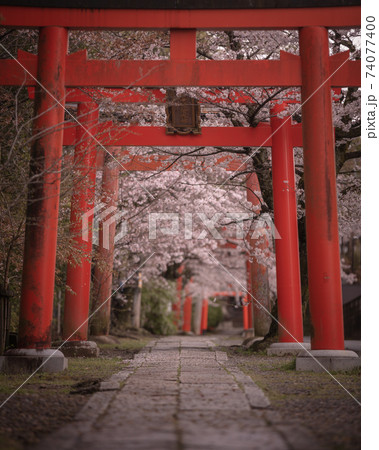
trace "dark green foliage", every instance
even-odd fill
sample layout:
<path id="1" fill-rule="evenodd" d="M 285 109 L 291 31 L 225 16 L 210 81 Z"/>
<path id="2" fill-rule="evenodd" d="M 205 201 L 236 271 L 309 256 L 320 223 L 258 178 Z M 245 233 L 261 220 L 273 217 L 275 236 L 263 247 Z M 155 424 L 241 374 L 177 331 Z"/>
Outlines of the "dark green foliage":
<path id="1" fill-rule="evenodd" d="M 208 329 L 212 330 L 216 328 L 222 320 L 223 318 L 222 309 L 219 305 L 215 304 L 209 304 L 208 313 Z"/>
<path id="2" fill-rule="evenodd" d="M 159 335 L 166 335 L 173 334 L 176 330 L 173 321 L 172 313 L 170 313 L 170 305 L 176 301 L 176 292 L 174 284 L 169 282 L 164 283 L 164 284 L 158 281 L 152 281 L 143 285 L 142 291 L 141 320 L 142 327 L 154 334 Z"/>

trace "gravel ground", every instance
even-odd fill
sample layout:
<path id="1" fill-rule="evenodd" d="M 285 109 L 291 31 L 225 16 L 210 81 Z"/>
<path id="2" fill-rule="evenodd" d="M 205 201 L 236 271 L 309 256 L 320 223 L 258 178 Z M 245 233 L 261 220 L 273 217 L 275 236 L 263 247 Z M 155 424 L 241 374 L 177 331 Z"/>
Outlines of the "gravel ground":
<path id="1" fill-rule="evenodd" d="M 273 408 L 281 413 L 284 418 L 297 422 L 311 430 L 323 445 L 324 450 L 355 450 L 360 449 L 360 405 L 351 397 L 349 393 L 360 402 L 360 371 L 354 371 L 347 373 L 332 373 L 336 380 L 326 373 L 296 372 L 293 357 L 269 357 L 261 352 L 245 351 L 236 346 L 227 349 L 230 358 L 262 388 L 271 401 Z M 350 392 L 348 393 L 340 386 L 338 382 Z"/>
<path id="2" fill-rule="evenodd" d="M 75 415 L 85 403 L 88 399 L 88 395 L 70 395 L 59 393 L 55 387 L 51 393 L 49 389 L 44 393 L 39 393 L 16 396 L 9 402 L 9 406 L 5 405 L 0 412 L 0 424 L 1 441 L 0 448 L 4 450 L 22 449 L 26 446 L 38 442 L 48 429 L 52 431 L 73 419 Z"/>
<path id="3" fill-rule="evenodd" d="M 59 428 L 64 424 L 71 421 L 88 400 L 90 395 L 97 390 L 100 382 L 123 368 L 128 363 L 122 362 L 132 359 L 142 346 L 137 343 L 121 341 L 120 346 L 111 341 L 108 347 L 102 348 L 99 358 L 69 358 L 69 370 L 56 374 L 37 374 L 20 389 L 0 410 L 0 450 L 18 450 L 25 449 L 38 442 L 47 433 Z M 0 405 L 26 379 L 28 375 L 10 375 L 0 374 Z"/>

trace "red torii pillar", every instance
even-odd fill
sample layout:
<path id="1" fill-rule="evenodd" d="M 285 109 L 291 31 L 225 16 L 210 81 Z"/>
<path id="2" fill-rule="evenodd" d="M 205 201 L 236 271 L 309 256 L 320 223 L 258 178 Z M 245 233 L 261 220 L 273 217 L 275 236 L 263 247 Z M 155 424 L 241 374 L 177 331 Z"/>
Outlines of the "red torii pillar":
<path id="1" fill-rule="evenodd" d="M 253 337 L 255 334 L 254 330 L 253 311 L 253 300 L 248 294 L 245 300 L 247 304 L 243 306 L 244 310 L 243 309 L 244 319 L 244 330 L 246 331 L 246 335 L 250 334 Z M 251 279 L 251 262 L 248 254 L 246 261 L 246 283 L 247 293 L 251 293 L 252 286 Z M 250 246 L 252 246 L 252 240 L 250 239 L 250 235 L 248 235 L 247 240 Z"/>
<path id="2" fill-rule="evenodd" d="M 189 289 L 188 287 L 189 283 L 188 282 L 185 288 L 185 299 L 183 307 L 183 318 L 182 331 L 185 332 L 189 332 L 191 331 L 192 309 L 192 297 L 189 293 Z"/>
<path id="3" fill-rule="evenodd" d="M 63 329 L 63 339 L 69 341 L 64 345 L 62 350 L 66 356 L 98 356 L 99 351 L 95 342 L 87 341 L 88 329 L 88 318 L 90 295 L 91 275 L 92 237 L 93 210 L 95 199 L 96 169 L 96 158 L 97 154 L 96 141 L 91 137 L 96 135 L 98 119 L 98 105 L 92 101 L 78 104 L 77 119 L 79 123 L 76 134 L 78 144 L 75 148 L 74 167 L 77 171 L 71 203 L 70 232 L 71 237 L 82 254 L 77 262 L 71 257 L 68 261 L 65 298 Z"/>
<path id="4" fill-rule="evenodd" d="M 207 299 L 203 299 L 202 306 L 201 328 L 201 333 L 204 335 L 208 328 L 208 307 L 209 307 L 208 303 L 208 299 L 206 298 Z"/>
<path id="5" fill-rule="evenodd" d="M 68 37 L 66 28 L 52 26 L 41 28 L 39 33 L 37 78 L 39 83 L 35 99 L 35 118 L 33 124 L 34 139 L 31 150 L 30 176 L 34 178 L 28 188 L 27 219 L 26 223 L 24 257 L 20 311 L 18 350 L 9 351 L 5 363 L 10 369 L 14 363 L 19 371 L 21 362 L 29 358 L 39 357 L 46 361 L 42 369 L 46 371 L 60 371 L 67 367 L 67 361 L 61 352 L 51 350 L 51 330 L 53 307 L 59 204 L 65 95 L 65 65 L 67 50 Z"/>
<path id="6" fill-rule="evenodd" d="M 255 335 L 253 315 L 254 310 L 253 306 L 254 300 L 250 294 L 252 294 L 252 283 L 251 279 L 252 275 L 252 270 L 251 266 L 252 264 L 248 253 L 246 260 L 246 283 L 247 295 L 245 299 L 247 305 L 243 305 L 243 312 L 244 334 L 247 337 L 254 337 Z M 257 187 L 253 185 L 253 176 L 256 181 L 256 174 L 249 176 L 246 181 L 246 189 L 247 200 L 254 206 L 258 206 L 259 202 L 251 190 Z M 253 246 L 253 241 L 251 238 L 251 233 L 249 232 L 246 237 L 248 244 L 251 249 Z"/>
<path id="7" fill-rule="evenodd" d="M 90 322 L 90 329 L 92 336 L 109 335 L 113 271 L 114 253 L 114 244 L 116 225 L 114 214 L 117 208 L 118 193 L 119 187 L 119 167 L 116 161 L 107 153 L 105 156 L 102 180 L 102 196 L 101 200 L 108 209 L 104 212 L 108 214 L 100 220 L 99 227 L 99 245 L 97 255 L 97 259 L 94 271 L 92 305 L 92 312 L 94 314 Z"/>
<path id="8" fill-rule="evenodd" d="M 172 306 L 174 323 L 177 328 L 179 328 L 180 321 L 181 315 L 181 303 L 183 284 L 183 278 L 182 274 L 184 270 L 184 266 L 185 265 L 181 264 L 178 269 L 178 272 L 179 276 L 176 281 L 176 286 L 177 300 Z"/>
<path id="9" fill-rule="evenodd" d="M 274 209 L 274 218 L 275 228 L 278 233 L 275 242 L 278 316 L 279 344 L 271 344 L 267 354 L 274 354 L 297 353 L 303 349 L 303 333 L 302 310 L 300 271 L 299 251 L 297 221 L 297 212 L 296 189 L 293 149 L 291 134 L 291 117 L 280 118 L 276 116 L 286 109 L 286 103 L 274 105 L 271 110 L 272 144 L 272 174 Z"/>
<path id="10" fill-rule="evenodd" d="M 248 316 L 249 312 L 248 307 L 249 303 L 248 297 L 249 299 L 248 293 L 243 299 L 242 312 L 243 310 L 243 328 L 245 332 L 249 329 L 249 320 Z M 249 273 L 248 270 L 247 273 Z"/>
<path id="11" fill-rule="evenodd" d="M 307 252 L 310 307 L 312 330 L 311 343 L 312 353 L 326 368 L 336 370 L 349 368 L 358 365 L 359 359 L 354 352 L 344 351 L 344 338 L 339 246 L 335 155 L 332 116 L 332 105 L 330 79 L 328 31 L 323 27 L 313 26 L 300 29 L 300 50 L 302 74 L 302 111 L 304 159 L 304 172 L 306 215 Z M 315 360 L 303 352 L 297 359 L 297 370 L 320 370 Z"/>

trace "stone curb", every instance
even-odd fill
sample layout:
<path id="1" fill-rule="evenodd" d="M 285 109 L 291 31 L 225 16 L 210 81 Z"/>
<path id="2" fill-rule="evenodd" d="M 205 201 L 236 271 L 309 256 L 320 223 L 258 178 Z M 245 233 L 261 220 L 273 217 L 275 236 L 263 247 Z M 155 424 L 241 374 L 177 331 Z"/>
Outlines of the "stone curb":
<path id="1" fill-rule="evenodd" d="M 243 389 L 251 408 L 256 409 L 263 409 L 267 408 L 271 405 L 269 400 L 264 393 L 253 381 L 250 377 L 245 374 L 232 363 L 228 359 L 226 352 L 216 351 L 216 359 L 219 364 L 228 372 L 234 377 L 236 381 Z"/>

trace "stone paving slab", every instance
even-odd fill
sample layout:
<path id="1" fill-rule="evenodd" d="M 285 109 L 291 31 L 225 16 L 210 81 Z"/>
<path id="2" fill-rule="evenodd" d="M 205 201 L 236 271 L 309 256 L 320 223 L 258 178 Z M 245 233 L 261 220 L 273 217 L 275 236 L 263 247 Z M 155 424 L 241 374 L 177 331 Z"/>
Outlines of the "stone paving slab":
<path id="1" fill-rule="evenodd" d="M 225 428 L 225 423 L 228 423 L 227 429 L 230 431 L 236 431 L 247 430 L 259 427 L 264 427 L 268 424 L 263 415 L 258 415 L 246 413 L 246 410 L 242 410 L 234 411 L 232 416 L 230 410 L 220 410 L 218 411 L 180 411 L 178 415 L 178 420 L 184 423 L 193 424 L 206 427 L 211 428 L 217 431 Z"/>
<path id="2" fill-rule="evenodd" d="M 124 449 L 131 450 L 177 450 L 177 440 L 174 434 L 163 435 L 159 433 L 150 433 L 150 448 L 146 443 L 146 437 L 130 437 L 127 439 L 124 437 L 113 437 L 96 441 L 90 440 L 85 440 L 81 441 L 75 446 L 75 450 L 120 450 Z"/>
<path id="3" fill-rule="evenodd" d="M 163 390 L 161 387 L 152 385 L 136 386 L 132 389 L 130 385 L 124 390 L 126 399 L 127 397 L 133 398 L 133 396 L 140 397 L 146 397 L 163 396 L 161 395 L 169 396 L 173 396 L 177 395 L 177 388 L 176 384 L 172 385 L 165 383 Z"/>
<path id="4" fill-rule="evenodd" d="M 213 360 L 209 360 L 209 363 L 207 360 L 199 358 L 195 360 L 195 358 L 189 362 L 182 358 L 180 364 L 181 372 L 187 371 L 189 372 L 194 371 L 197 373 L 209 373 L 209 369 L 213 370 L 211 374 L 219 372 L 220 374 L 224 374 L 224 371 L 217 361 Z"/>
<path id="5" fill-rule="evenodd" d="M 218 450 L 222 449 L 229 450 L 260 450 L 264 449 L 275 450 L 287 450 L 288 446 L 282 438 L 279 433 L 266 427 L 261 429 L 247 430 L 242 430 L 231 434 L 228 430 L 221 430 L 216 433 L 209 432 L 209 429 L 202 429 L 198 427 L 192 433 L 184 436 L 183 440 L 184 448 L 189 449 L 211 449 Z"/>
<path id="6" fill-rule="evenodd" d="M 110 378 L 108 387 L 124 386 L 118 390 L 108 390 L 94 394 L 73 423 L 67 425 L 41 442 L 35 450 L 122 450 L 126 449 L 137 450 L 256 450 L 316 450 L 314 437 L 297 425 L 289 423 L 270 407 L 270 402 L 252 379 L 240 371 L 228 358 L 225 352 L 219 351 L 207 337 L 173 336 L 152 342 L 132 360 L 125 369 Z"/>
<path id="7" fill-rule="evenodd" d="M 181 373 L 180 380 L 181 384 L 228 384 L 231 382 L 230 378 L 226 374 L 220 375 L 219 374 L 215 375 L 210 375 L 209 373 L 197 374 L 195 371 L 190 373 Z"/>

